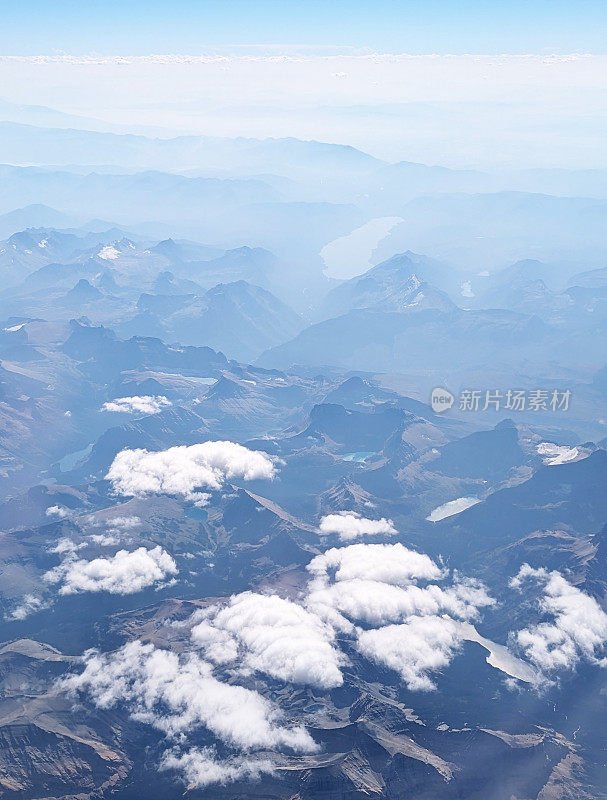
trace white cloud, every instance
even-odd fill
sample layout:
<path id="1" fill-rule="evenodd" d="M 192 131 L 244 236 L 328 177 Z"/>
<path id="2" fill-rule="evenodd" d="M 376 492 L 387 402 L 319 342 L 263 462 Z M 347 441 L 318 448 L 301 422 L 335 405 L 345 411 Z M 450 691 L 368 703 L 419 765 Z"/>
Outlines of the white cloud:
<path id="1" fill-rule="evenodd" d="M 409 550 L 402 545 L 362 545 L 331 549 L 314 559 L 308 568 L 312 576 L 306 593 L 299 602 L 248 592 L 232 597 L 226 606 L 213 606 L 197 613 L 190 620 L 192 641 L 203 648 L 205 657 L 217 664 L 236 666 L 245 671 L 251 670 L 292 683 L 306 683 L 326 689 L 342 685 L 342 668 L 349 663 L 337 646 L 337 634 L 353 637 L 356 647 L 364 656 L 392 667 L 401 662 L 400 673 L 411 689 L 432 689 L 428 672 L 447 665 L 465 637 L 465 630 L 459 621 L 479 618 L 479 610 L 494 603 L 480 583 L 453 576 L 447 586 L 426 583 L 431 579 L 446 580 L 450 574 L 425 555 Z M 384 645 L 394 630 L 394 650 L 390 656 Z M 398 648 L 408 649 L 407 659 L 400 658 Z M 363 631 L 360 625 L 376 629 Z"/>
<path id="2" fill-rule="evenodd" d="M 239 477 L 245 480 L 266 479 L 271 480 L 275 476 L 276 470 L 273 460 L 263 452 L 249 450 L 241 445 L 227 441 L 211 441 L 189 446 L 177 446 L 164 451 L 152 452 L 142 449 L 124 450 L 117 454 L 106 476 L 111 482 L 115 491 L 124 495 L 141 496 L 152 493 L 179 496 L 202 504 L 208 500 L 208 495 L 197 491 L 202 488 L 218 491 L 226 480 Z"/>
<path id="3" fill-rule="evenodd" d="M 550 572 L 543 568 L 535 569 L 525 563 L 510 583 L 511 587 L 521 590 L 527 580 L 542 586 L 543 594 L 538 603 L 540 611 L 553 617 L 553 622 L 543 622 L 516 632 L 513 637 L 528 658 L 541 669 L 547 672 L 574 668 L 582 658 L 607 667 L 607 658 L 599 659 L 598 654 L 607 642 L 607 615 L 594 599 L 572 585 L 557 571 Z"/>
<path id="4" fill-rule="evenodd" d="M 445 581 L 450 574 L 425 555 L 410 550 L 399 544 L 358 544 L 329 550 L 311 561 L 308 568 L 312 575 L 306 600 L 307 608 L 341 633 L 355 637 L 357 649 L 368 658 L 397 670 L 411 689 L 430 689 L 434 686 L 427 673 L 448 665 L 463 637 L 457 621 L 478 618 L 480 609 L 493 604 L 484 587 L 477 582 L 453 576 L 449 585 L 441 586 L 427 581 Z M 374 629 L 364 631 L 359 624 Z"/>
<path id="5" fill-rule="evenodd" d="M 286 682 L 308 684 L 326 689 L 340 686 L 343 682 L 340 665 L 345 660 L 334 645 L 335 633 L 316 616 L 295 603 L 275 595 L 269 596 L 248 592 L 231 597 L 228 605 L 219 609 L 213 608 L 205 613 L 205 619 L 192 630 L 192 640 L 205 647 L 210 658 L 219 662 L 235 660 L 239 651 L 243 666 Z"/>
<path id="6" fill-rule="evenodd" d="M 141 519 L 137 516 L 118 516 L 104 520 L 100 520 L 93 516 L 89 517 L 89 524 L 97 527 L 106 526 L 106 533 L 100 534 L 93 534 L 88 537 L 92 542 L 101 546 L 109 546 L 118 545 L 125 538 L 124 534 L 135 529 L 141 525 Z"/>
<path id="7" fill-rule="evenodd" d="M 206 658 L 215 664 L 228 664 L 236 661 L 239 655 L 239 647 L 237 639 L 230 633 L 216 627 L 207 619 L 206 615 L 195 615 L 191 621 L 197 621 L 191 632 L 192 641 L 203 650 Z"/>
<path id="8" fill-rule="evenodd" d="M 58 540 L 55 546 L 48 548 L 48 552 L 56 554 L 74 553 L 82 548 L 86 547 L 86 543 L 76 543 L 68 537 L 63 537 Z"/>
<path id="9" fill-rule="evenodd" d="M 89 537 L 92 542 L 101 546 L 114 546 L 120 544 L 120 538 L 112 534 L 93 534 Z"/>
<path id="10" fill-rule="evenodd" d="M 140 517 L 132 515 L 134 516 L 118 516 L 107 520 L 108 529 L 112 531 L 128 531 L 140 526 L 141 522 Z"/>
<path id="11" fill-rule="evenodd" d="M 9 613 L 4 616 L 7 621 L 22 621 L 28 616 L 41 610 L 48 607 L 48 602 L 44 602 L 42 599 L 31 594 L 24 595 L 21 603 Z"/>
<path id="12" fill-rule="evenodd" d="M 481 609 L 494 603 L 480 583 L 451 575 L 425 555 L 409 550 L 400 544 L 360 544 L 331 549 L 313 559 L 308 567 L 311 577 L 307 591 L 298 602 L 249 592 L 233 596 L 226 605 L 210 607 L 194 614 L 190 620 L 192 641 L 202 648 L 206 659 L 245 673 L 251 670 L 292 683 L 307 683 L 326 689 L 343 684 L 342 670 L 349 662 L 338 648 L 338 634 L 354 639 L 354 645 L 364 656 L 398 671 L 411 689 L 433 689 L 429 673 L 448 664 L 464 639 L 470 638 L 461 622 L 479 618 Z M 432 579 L 443 581 L 450 580 L 445 586 L 427 583 Z"/>
<path id="13" fill-rule="evenodd" d="M 153 415 L 158 413 L 163 409 L 171 406 L 173 403 L 164 396 L 134 396 L 118 398 L 112 401 L 105 402 L 101 409 L 102 411 L 118 413 L 137 413 Z"/>
<path id="14" fill-rule="evenodd" d="M 399 673 L 409 689 L 413 691 L 426 691 L 434 689 L 435 685 L 428 673 L 437 671 L 447 666 L 461 645 L 461 640 L 457 625 L 452 619 L 436 616 L 410 617 L 404 624 L 391 625 L 374 630 L 361 631 L 358 636 L 357 648 L 366 657 Z"/>
<path id="15" fill-rule="evenodd" d="M 190 788 L 257 778 L 276 769 L 279 754 L 287 750 L 306 754 L 319 749 L 304 726 L 287 723 L 278 705 L 261 692 L 272 690 L 267 678 L 328 690 L 343 685 L 343 671 L 351 663 L 339 647 L 339 638 L 345 636 L 362 656 L 396 671 L 411 690 L 434 689 L 432 674 L 448 665 L 467 636 L 461 621 L 477 617 L 481 608 L 492 603 L 481 584 L 453 576 L 426 555 L 409 550 L 402 545 L 358 544 L 331 549 L 311 560 L 309 588 L 297 601 L 248 591 L 195 612 L 186 622 L 173 623 L 190 629 L 190 647 L 184 652 L 165 651 L 136 640 L 105 656 L 93 650 L 84 655 L 84 672 L 63 682 L 67 689 L 88 693 L 100 709 L 124 704 L 134 720 L 155 726 L 171 740 L 160 767 L 178 771 Z M 222 744 L 221 759 L 213 747 L 198 747 L 188 738 L 203 728 Z M 238 684 L 240 680 L 253 678 L 258 692 Z M 221 669 L 231 677 L 229 685 L 214 674 Z M 427 583 L 431 580 L 451 581 L 443 587 Z M 71 564 L 78 563 L 72 552 Z"/>
<path id="16" fill-rule="evenodd" d="M 72 550 L 61 564 L 46 573 L 43 578 L 50 583 L 61 583 L 59 594 L 66 595 L 83 592 L 106 592 L 123 595 L 132 594 L 162 581 L 167 577 L 177 574 L 177 567 L 171 556 L 159 546 L 149 550 L 141 547 L 132 552 L 121 550 L 110 558 L 97 558 L 90 561 L 77 558 Z"/>
<path id="17" fill-rule="evenodd" d="M 193 748 L 181 754 L 178 749 L 167 751 L 160 762 L 160 770 L 176 770 L 180 772 L 189 788 L 201 788 L 215 784 L 223 785 L 239 780 L 245 780 L 249 781 L 258 780 L 262 774 L 272 774 L 276 771 L 274 765 L 270 759 L 238 755 L 218 760 L 215 748 Z"/>
<path id="18" fill-rule="evenodd" d="M 317 746 L 307 731 L 301 726 L 287 726 L 278 707 L 255 691 L 218 680 L 212 673 L 213 668 L 208 662 L 193 654 L 179 654 L 158 649 L 154 645 L 132 641 L 110 655 L 88 650 L 84 657 L 85 669 L 80 675 L 69 677 L 63 684 L 66 689 L 88 693 L 98 707 L 106 709 L 122 703 L 127 704 L 132 718 L 153 726 L 181 742 L 188 733 L 204 727 L 225 744 L 242 751 L 286 748 L 298 752 L 311 752 L 317 750 Z"/>
<path id="19" fill-rule="evenodd" d="M 414 552 L 398 543 L 393 545 L 381 544 L 357 544 L 339 548 L 332 548 L 312 560 L 307 568 L 312 577 L 306 602 L 308 608 L 326 622 L 342 632 L 352 633 L 354 629 L 353 620 L 364 620 L 371 624 L 380 625 L 389 620 L 401 619 L 407 612 L 413 613 L 414 605 L 400 586 L 409 586 L 418 578 L 426 580 L 439 579 L 445 574 L 427 555 Z"/>
<path id="20" fill-rule="evenodd" d="M 458 514 L 467 509 L 479 503 L 479 499 L 475 497 L 461 497 L 443 504 L 433 510 L 426 518 L 429 522 L 436 522 L 451 516 Z"/>
<path id="21" fill-rule="evenodd" d="M 399 587 L 377 581 L 355 579 L 317 588 L 310 593 L 308 600 L 309 608 L 344 631 L 352 630 L 352 622 L 362 622 L 374 626 L 403 621 L 414 615 L 428 616 L 445 613 L 457 618 L 466 620 L 478 618 L 478 608 L 492 604 L 484 588 L 460 582 L 445 588 L 436 585 Z"/>
<path id="22" fill-rule="evenodd" d="M 66 518 L 69 514 L 69 510 L 64 507 L 58 505 L 54 505 L 46 508 L 45 515 L 48 517 L 57 517 L 60 519 Z"/>
<path id="23" fill-rule="evenodd" d="M 341 548 L 331 548 L 321 555 L 315 557 L 307 567 L 314 577 L 326 576 L 331 571 L 335 570 L 335 581 L 342 581 L 360 578 L 375 580 L 398 585 L 409 584 L 412 580 L 420 578 L 427 580 L 438 579 L 444 574 L 444 570 L 436 565 L 427 555 L 410 550 L 400 543 L 392 544 L 364 544 L 360 543 Z"/>
<path id="24" fill-rule="evenodd" d="M 366 519 L 353 512 L 342 512 L 323 516 L 320 522 L 319 531 L 323 534 L 337 534 L 342 541 L 346 541 L 365 536 L 382 535 L 393 535 L 397 532 L 392 521 L 384 518 L 377 520 Z"/>

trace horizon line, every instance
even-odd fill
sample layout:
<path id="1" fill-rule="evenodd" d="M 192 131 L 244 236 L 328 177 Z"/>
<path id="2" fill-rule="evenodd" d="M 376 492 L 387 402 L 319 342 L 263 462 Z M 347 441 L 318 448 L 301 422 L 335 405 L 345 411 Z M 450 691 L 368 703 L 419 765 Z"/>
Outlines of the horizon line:
<path id="1" fill-rule="evenodd" d="M 400 60 L 477 58 L 488 59 L 538 59 L 559 62 L 606 57 L 607 53 L 578 52 L 492 53 L 481 52 L 451 53 L 394 53 L 336 46 L 296 45 L 230 45 L 220 49 L 228 51 L 231 47 L 243 49 L 253 49 L 291 47 L 294 52 L 288 53 L 284 52 L 271 55 L 233 54 L 218 51 L 194 53 L 102 54 L 93 52 L 81 54 L 62 53 L 48 54 L 0 54 L 0 62 L 35 63 L 61 63 L 74 65 L 139 63 L 172 64 L 202 63 L 233 60 L 274 62 L 278 61 L 325 60 L 344 58 L 361 60 L 378 59 L 396 59 Z M 297 48 L 312 50 L 317 49 L 344 51 L 328 54 L 312 54 L 296 53 Z"/>

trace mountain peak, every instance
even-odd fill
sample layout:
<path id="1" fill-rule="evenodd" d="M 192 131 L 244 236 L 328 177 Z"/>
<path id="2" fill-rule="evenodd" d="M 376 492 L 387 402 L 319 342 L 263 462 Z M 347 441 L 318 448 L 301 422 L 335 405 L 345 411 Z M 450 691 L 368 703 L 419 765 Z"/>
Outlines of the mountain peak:
<path id="1" fill-rule="evenodd" d="M 322 306 L 322 317 L 326 318 L 338 316 L 354 309 L 365 309 L 388 312 L 400 312 L 433 309 L 448 312 L 457 308 L 446 293 L 429 283 L 419 268 L 424 266 L 424 257 L 414 255 L 417 261 L 413 261 L 409 254 L 405 253 L 396 256 L 372 268 L 362 275 L 352 278 L 333 289 L 327 296 Z"/>
<path id="2" fill-rule="evenodd" d="M 99 299 L 103 297 L 103 293 L 96 288 L 86 279 L 81 278 L 71 290 L 66 293 L 65 298 L 67 300 L 84 302 Z"/>

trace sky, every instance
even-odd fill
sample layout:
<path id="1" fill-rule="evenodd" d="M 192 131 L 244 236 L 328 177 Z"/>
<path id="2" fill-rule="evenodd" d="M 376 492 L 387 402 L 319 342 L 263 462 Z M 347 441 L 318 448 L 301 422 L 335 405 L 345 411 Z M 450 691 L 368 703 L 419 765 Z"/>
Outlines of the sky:
<path id="1" fill-rule="evenodd" d="M 365 2 L 358 0 L 168 0 L 106 0 L 94 2 L 83 0 L 0 0 L 0 54 L 25 55 L 69 53 L 124 54 L 230 52 L 253 48 L 283 52 L 304 48 L 329 51 L 366 50 L 385 53 L 464 53 L 487 54 L 516 53 L 605 53 L 607 49 L 607 4 L 602 0 L 384 0 Z"/>
<path id="2" fill-rule="evenodd" d="M 405 160 L 463 168 L 560 167 L 607 167 L 607 2 L 594 0 L 408 0 L 279 2 L 275 0 L 132 1 L 0 0 L 0 119 L 59 127 L 79 127 L 156 135 L 200 134 L 259 138 L 291 136 L 352 145 L 389 161 Z M 52 112 L 21 111 L 19 105 L 50 107 Z"/>
<path id="3" fill-rule="evenodd" d="M 6 57 L 0 59 L 0 101 L 46 107 L 107 125 L 119 126 L 118 131 L 157 135 L 198 134 L 250 138 L 293 137 L 352 145 L 391 162 L 404 160 L 462 168 L 556 167 L 607 167 L 607 56 L 464 56 L 397 56 L 375 54 L 274 57 L 245 55 L 202 57 L 98 56 Z M 38 125 L 39 121 L 17 108 L 4 106 L 4 119 Z M 51 127 L 83 127 L 79 121 L 42 114 L 42 124 Z"/>

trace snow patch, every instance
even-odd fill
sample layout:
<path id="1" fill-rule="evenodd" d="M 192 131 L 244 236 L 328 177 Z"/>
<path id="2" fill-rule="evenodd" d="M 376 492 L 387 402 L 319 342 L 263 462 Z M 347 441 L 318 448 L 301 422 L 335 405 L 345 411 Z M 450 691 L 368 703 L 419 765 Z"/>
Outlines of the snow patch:
<path id="1" fill-rule="evenodd" d="M 98 253 L 98 257 L 105 260 L 114 260 L 120 257 L 120 252 L 112 245 L 107 245 L 100 249 Z"/>
<path id="2" fill-rule="evenodd" d="M 539 455 L 543 457 L 543 463 L 550 466 L 563 464 L 574 460 L 579 456 L 579 451 L 577 447 L 560 446 L 553 443 L 543 442 L 537 445 L 537 451 Z"/>

